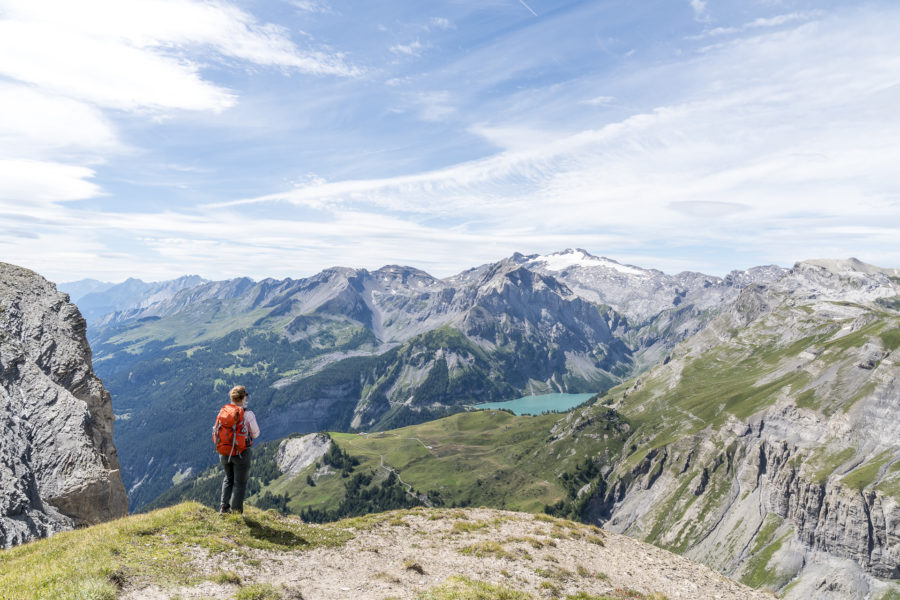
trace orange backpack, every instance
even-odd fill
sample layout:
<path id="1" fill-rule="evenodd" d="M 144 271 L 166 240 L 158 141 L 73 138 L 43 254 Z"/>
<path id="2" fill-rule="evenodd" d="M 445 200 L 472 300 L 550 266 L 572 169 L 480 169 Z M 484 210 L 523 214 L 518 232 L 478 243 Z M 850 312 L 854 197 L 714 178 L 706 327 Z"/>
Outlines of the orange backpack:
<path id="1" fill-rule="evenodd" d="M 252 440 L 249 435 L 244 419 L 244 408 L 229 403 L 223 406 L 220 410 L 213 428 L 212 438 L 218 453 L 229 457 L 240 454 L 248 447 L 252 445 Z"/>

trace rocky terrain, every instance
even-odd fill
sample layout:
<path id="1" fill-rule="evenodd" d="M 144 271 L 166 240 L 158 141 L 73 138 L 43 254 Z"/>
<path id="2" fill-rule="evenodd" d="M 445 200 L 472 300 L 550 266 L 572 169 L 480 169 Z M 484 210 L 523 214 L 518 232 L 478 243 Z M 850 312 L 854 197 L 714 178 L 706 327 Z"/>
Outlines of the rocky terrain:
<path id="1" fill-rule="evenodd" d="M 78 525 L 94 523 L 127 514 L 128 506 L 113 438 L 113 414 L 109 394 L 92 371 L 90 350 L 85 337 L 85 322 L 78 310 L 53 284 L 27 269 L 0 262 L 0 438 L 0 546 L 7 547 Z"/>
<path id="2" fill-rule="evenodd" d="M 751 584 L 785 592 L 787 598 L 879 598 L 897 594 L 900 571 L 900 327 L 898 272 L 852 261 L 811 261 L 797 264 L 788 275 L 771 285 L 747 287 L 730 308 L 699 333 L 676 348 L 667 363 L 612 391 L 603 403 L 623 413 L 637 427 L 629 441 L 633 452 L 613 466 L 602 487 L 598 486 L 584 514 L 595 522 L 686 555 Z"/>
<path id="3" fill-rule="evenodd" d="M 537 515 L 484 509 L 452 510 L 417 509 L 378 515 L 365 521 L 346 523 L 353 537 L 340 547 L 288 552 L 246 551 L 240 560 L 232 561 L 199 549 L 194 555 L 191 567 L 199 577 L 210 579 L 200 584 L 172 589 L 143 584 L 127 587 L 120 599 L 168 600 L 174 596 L 185 598 L 230 598 L 243 586 L 266 586 L 275 597 L 315 600 L 375 599 L 482 598 L 486 600 L 558 598 L 623 600 L 628 598 L 650 600 L 746 600 L 772 598 L 770 594 L 754 590 L 727 579 L 708 568 L 684 558 L 624 536 L 564 520 Z M 227 581 L 216 581 L 216 574 L 226 570 L 234 575 Z"/>

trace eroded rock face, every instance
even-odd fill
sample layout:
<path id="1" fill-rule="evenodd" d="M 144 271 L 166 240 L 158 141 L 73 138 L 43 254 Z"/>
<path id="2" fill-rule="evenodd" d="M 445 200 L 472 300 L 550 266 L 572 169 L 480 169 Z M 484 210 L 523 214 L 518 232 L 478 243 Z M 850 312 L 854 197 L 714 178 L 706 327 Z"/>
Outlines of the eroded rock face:
<path id="1" fill-rule="evenodd" d="M 128 514 L 128 505 L 113 441 L 113 416 L 109 394 L 92 370 L 90 349 L 85 338 L 85 322 L 75 306 L 49 282 L 32 271 L 0 262 L 0 546 L 7 547 L 82 524 L 91 524 Z"/>
<path id="2" fill-rule="evenodd" d="M 323 433 L 315 433 L 296 438 L 289 438 L 280 443 L 276 457 L 276 462 L 282 473 L 298 473 L 308 466 L 315 462 L 327 452 L 331 445 L 331 440 L 329 436 Z"/>
<path id="3" fill-rule="evenodd" d="M 770 512 L 786 519 L 794 524 L 797 537 L 809 548 L 849 558 L 875 576 L 886 579 L 900 579 L 900 548 L 896 526 L 900 519 L 900 508 L 895 499 L 877 490 L 858 491 L 831 481 L 820 483 L 806 481 L 790 462 L 798 451 L 784 443 L 774 445 L 763 442 L 759 446 L 768 471 L 761 475 L 761 484 L 764 488 L 764 505 Z"/>

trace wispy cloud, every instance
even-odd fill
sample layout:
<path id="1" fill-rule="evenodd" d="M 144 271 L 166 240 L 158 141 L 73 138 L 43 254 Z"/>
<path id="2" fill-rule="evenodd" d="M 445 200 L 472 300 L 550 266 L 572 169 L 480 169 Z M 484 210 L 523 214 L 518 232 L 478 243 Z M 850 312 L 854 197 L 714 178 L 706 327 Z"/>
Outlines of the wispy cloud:
<path id="1" fill-rule="evenodd" d="M 448 19 L 443 17 L 432 17 L 429 22 L 430 26 L 438 29 L 447 30 L 454 29 L 455 25 Z"/>
<path id="2" fill-rule="evenodd" d="M 138 0 L 90 0 L 74 3 L 61 0 L 36 3 L 18 0 L 4 0 L 1 5 L 4 18 L 0 23 L 0 70 L 8 77 L 49 89 L 63 95 L 118 109 L 165 108 L 200 110 L 223 110 L 235 102 L 233 93 L 202 79 L 199 63 L 188 58 L 184 51 L 190 49 L 211 51 L 205 58 L 218 56 L 240 59 L 254 64 L 290 68 L 307 73 L 356 76 L 360 70 L 346 64 L 340 55 L 302 51 L 291 41 L 286 30 L 276 25 L 258 23 L 253 17 L 232 5 L 221 2 L 196 2 L 188 0 L 172 0 L 151 3 Z"/>
<path id="3" fill-rule="evenodd" d="M 766 18 L 758 18 L 739 26 L 725 27 L 716 27 L 695 36 L 691 36 L 690 39 L 702 39 L 706 38 L 738 34 L 751 30 L 777 27 L 792 23 L 799 21 L 808 21 L 821 16 L 821 11 L 814 12 L 794 13 L 778 15 Z"/>
<path id="4" fill-rule="evenodd" d="M 291 0 L 290 3 L 300 10 L 311 13 L 328 14 L 333 14 L 334 10 L 331 5 L 326 2 L 319 0 Z"/>
<path id="5" fill-rule="evenodd" d="M 0 83 L 0 156 L 37 159 L 49 156 L 77 155 L 85 153 L 95 157 L 103 153 L 122 149 L 114 126 L 99 109 L 83 102 L 47 93 L 27 85 Z"/>
<path id="6" fill-rule="evenodd" d="M 0 207 L 13 211 L 19 211 L 29 204 L 39 204 L 49 206 L 54 202 L 74 200 L 93 197 L 101 193 L 99 186 L 89 180 L 95 176 L 94 171 L 86 167 L 74 166 L 53 162 L 10 159 L 0 159 Z"/>
<path id="7" fill-rule="evenodd" d="M 707 5 L 707 0 L 690 0 L 690 5 L 694 13 L 694 16 L 697 21 L 704 22 L 709 22 L 711 19 Z"/>
<path id="8" fill-rule="evenodd" d="M 891 25 L 868 18 L 850 24 L 835 19 L 722 45 L 698 58 L 663 68 L 671 77 L 695 83 L 688 96 L 699 98 L 662 107 L 603 127 L 554 138 L 544 132 L 480 130 L 493 141 L 502 140 L 505 150 L 486 158 L 418 174 L 370 180 L 323 182 L 273 195 L 240 201 L 245 205 L 273 202 L 286 202 L 337 214 L 346 210 L 382 211 L 423 223 L 432 218 L 458 223 L 474 234 L 505 226 L 518 228 L 525 239 L 547 230 L 569 231 L 576 237 L 592 230 L 627 232 L 631 247 L 661 243 L 770 247 L 801 259 L 824 245 L 822 235 L 835 220 L 865 217 L 865 222 L 845 239 L 863 249 L 873 247 L 863 233 L 883 229 L 889 221 L 900 234 L 896 205 L 883 197 L 895 180 L 893 157 L 900 153 L 900 126 L 887 116 L 900 98 L 895 74 L 900 70 L 900 59 L 892 45 Z M 643 75 L 650 80 L 660 75 L 650 70 Z M 782 233 L 793 231 L 791 242 Z"/>
<path id="9" fill-rule="evenodd" d="M 417 56 L 424 50 L 425 46 L 420 41 L 416 40 L 408 44 L 397 44 L 390 47 L 390 51 L 399 54 L 411 56 Z"/>
<path id="10" fill-rule="evenodd" d="M 594 106 L 610 106 L 616 102 L 616 98 L 614 96 L 602 95 L 586 100 L 582 103 Z"/>
<path id="11" fill-rule="evenodd" d="M 63 280 L 74 274 L 119 279 L 132 275 L 161 279 L 192 271 L 208 276 L 302 276 L 335 264 L 374 268 L 389 263 L 413 264 L 441 276 L 519 251 L 544 252 L 576 245 L 632 263 L 669 270 L 698 269 L 720 273 L 736 267 L 822 256 L 852 256 L 888 266 L 900 266 L 900 209 L 895 162 L 900 152 L 900 123 L 893 116 L 900 101 L 900 54 L 895 46 L 900 10 L 844 10 L 837 15 L 803 18 L 787 15 L 752 21 L 700 52 L 640 63 L 640 58 L 602 70 L 532 84 L 548 65 L 519 51 L 530 46 L 510 34 L 441 69 L 430 52 L 417 61 L 395 60 L 380 34 L 371 43 L 391 65 L 415 63 L 416 70 L 384 72 L 396 85 L 380 86 L 384 139 L 357 138 L 360 155 L 394 143 L 411 156 L 455 136 L 477 149 L 448 153 L 427 167 L 404 168 L 398 158 L 385 169 L 364 170 L 343 152 L 334 161 L 348 164 L 343 176 L 299 176 L 317 168 L 292 155 L 295 175 L 265 171 L 253 186 L 228 188 L 231 163 L 207 175 L 227 180 L 218 193 L 204 195 L 206 205 L 114 209 L 97 184 L 104 167 L 97 157 L 123 151 L 117 124 L 99 101 L 21 82 L 1 84 L 0 102 L 22 112 L 22 105 L 40 103 L 54 114 L 46 128 L 21 125 L 0 112 L 0 209 L 8 233 L 0 232 L 1 256 Z M 205 113 L 216 115 L 216 92 L 232 103 L 239 92 L 205 80 L 205 67 L 225 55 L 208 43 L 201 54 L 184 53 L 185 44 L 141 45 L 126 35 L 126 44 L 153 52 L 185 69 L 214 95 L 197 101 Z M 136 115 L 170 113 L 187 103 L 182 97 L 132 105 L 101 89 L 104 106 L 125 106 Z M 71 118 L 80 118 L 82 129 L 54 140 L 48 130 Z M 310 142 L 311 151 L 329 152 L 350 129 Z M 319 101 L 345 119 L 348 106 L 327 97 Z M 404 127 L 423 133 L 399 141 L 386 130 Z M 28 140 L 28 155 L 14 156 L 14 141 Z M 683 3 L 680 16 L 695 31 L 699 28 Z M 368 104 L 374 87 L 353 89 Z M 97 197 L 89 203 L 65 203 L 60 200 Z M 426 15 L 410 31 L 421 33 Z M 275 39 L 288 35 L 273 27 Z"/>

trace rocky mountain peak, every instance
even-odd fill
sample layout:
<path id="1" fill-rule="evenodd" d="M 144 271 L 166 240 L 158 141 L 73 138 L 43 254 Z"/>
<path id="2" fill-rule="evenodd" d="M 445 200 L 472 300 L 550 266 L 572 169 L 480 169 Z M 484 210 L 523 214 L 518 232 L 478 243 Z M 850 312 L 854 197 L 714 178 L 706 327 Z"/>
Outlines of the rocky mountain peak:
<path id="1" fill-rule="evenodd" d="M 852 258 L 845 260 L 821 259 L 803 261 L 795 264 L 789 275 L 778 282 L 777 289 L 789 292 L 800 298 L 816 299 L 824 301 L 873 302 L 879 299 L 897 296 L 900 291 L 900 270 L 883 268 L 867 264 Z"/>
<path id="2" fill-rule="evenodd" d="M 110 396 L 92 370 L 90 350 L 85 337 L 86 325 L 77 308 L 51 283 L 27 269 L 0 263 L 0 387 L 0 455 L 6 458 L 0 465 L 0 546 L 9 546 L 83 523 L 92 523 L 127 514 L 128 506 L 112 436 L 113 418 Z"/>
<path id="3" fill-rule="evenodd" d="M 375 271 L 370 275 L 384 285 L 395 286 L 408 286 L 413 292 L 422 290 L 422 288 L 429 288 L 434 286 L 443 287 L 443 283 L 426 272 L 416 268 L 412 267 L 397 265 L 386 265 Z"/>
<path id="4" fill-rule="evenodd" d="M 788 270 L 776 265 L 756 266 L 746 270 L 733 270 L 724 278 L 724 282 L 728 285 L 739 289 L 752 284 L 758 284 L 771 283 L 776 281 L 788 273 Z"/>
<path id="5" fill-rule="evenodd" d="M 890 277 L 900 277 L 900 269 L 894 268 L 885 268 L 872 265 L 852 257 L 844 260 L 838 259 L 809 259 L 797 264 L 795 268 L 801 265 L 819 267 L 838 275 L 849 273 L 863 273 L 871 275 L 876 275 L 881 274 Z"/>
<path id="6" fill-rule="evenodd" d="M 479 295 L 501 292 L 511 286 L 532 293 L 540 291 L 548 291 L 567 298 L 573 298 L 574 294 L 564 283 L 553 277 L 527 267 L 527 264 L 520 264 L 511 259 L 506 259 L 497 263 L 483 275 L 478 285 Z"/>

